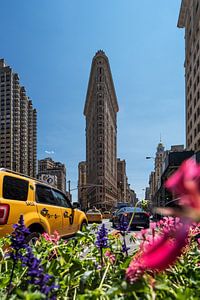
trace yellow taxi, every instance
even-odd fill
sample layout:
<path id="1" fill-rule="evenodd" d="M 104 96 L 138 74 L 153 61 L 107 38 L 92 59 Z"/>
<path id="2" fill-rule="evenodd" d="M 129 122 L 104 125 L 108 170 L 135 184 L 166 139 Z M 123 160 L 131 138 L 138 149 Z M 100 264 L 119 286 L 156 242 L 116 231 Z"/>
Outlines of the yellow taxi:
<path id="1" fill-rule="evenodd" d="M 55 230 L 58 232 L 61 237 L 68 236 L 74 234 L 84 226 L 87 225 L 87 219 L 85 213 L 79 210 L 74 208 L 64 193 L 57 189 L 40 181 L 35 179 L 7 169 L 0 169 L 0 237 L 10 234 L 13 230 L 13 224 L 18 223 L 21 214 L 23 215 L 25 226 L 29 228 L 32 237 L 45 232 L 49 234 L 53 234 Z"/>
<path id="2" fill-rule="evenodd" d="M 102 223 L 102 215 L 100 210 L 96 209 L 89 209 L 86 213 L 86 215 L 89 223 L 90 222 Z"/>
<path id="3" fill-rule="evenodd" d="M 103 219 L 110 219 L 112 215 L 109 211 L 104 211 L 102 215 Z"/>

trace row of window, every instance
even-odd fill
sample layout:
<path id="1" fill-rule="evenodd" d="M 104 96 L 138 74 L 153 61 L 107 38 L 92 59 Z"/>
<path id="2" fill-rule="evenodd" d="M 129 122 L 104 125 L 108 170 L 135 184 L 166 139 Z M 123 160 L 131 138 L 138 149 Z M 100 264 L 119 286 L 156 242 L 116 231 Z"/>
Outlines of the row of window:
<path id="1" fill-rule="evenodd" d="M 1 89 L 1 93 L 5 92 L 6 91 L 11 91 L 10 87 L 9 87 L 5 89 L 3 88 Z"/>
<path id="2" fill-rule="evenodd" d="M 198 73 L 196 80 L 194 81 L 193 88 L 193 93 L 195 93 L 196 89 L 197 85 L 198 86 L 200 79 L 199 75 Z M 191 91 L 192 83 L 192 79 L 190 78 L 189 82 L 188 80 L 187 90 L 187 94 L 189 94 Z"/>
<path id="3" fill-rule="evenodd" d="M 2 84 L 1 82 L 1 88 L 6 87 L 10 87 L 10 83 L 6 83 L 5 85 L 4 81 Z"/>
<path id="4" fill-rule="evenodd" d="M 5 80 L 8 81 L 10 81 L 10 75 L 6 75 L 6 78 L 4 75 L 0 77 L 0 81 L 3 82 L 5 82 Z"/>
<path id="5" fill-rule="evenodd" d="M 10 100 L 10 94 L 11 93 L 5 93 L 7 94 L 2 93 L 0 94 L 1 98 L 1 101 Z M 9 97 L 9 98 L 4 99 L 6 98 L 4 97 Z"/>
<path id="6" fill-rule="evenodd" d="M 187 117 L 188 121 L 192 115 L 193 109 L 192 105 L 191 104 L 188 110 Z M 196 105 L 198 102 L 200 98 L 200 94 L 198 90 L 197 97 L 195 97 L 194 102 L 194 110 L 196 106 Z M 200 109 L 198 105 L 196 112 L 194 114 L 194 120 L 195 122 L 197 118 L 200 114 Z"/>

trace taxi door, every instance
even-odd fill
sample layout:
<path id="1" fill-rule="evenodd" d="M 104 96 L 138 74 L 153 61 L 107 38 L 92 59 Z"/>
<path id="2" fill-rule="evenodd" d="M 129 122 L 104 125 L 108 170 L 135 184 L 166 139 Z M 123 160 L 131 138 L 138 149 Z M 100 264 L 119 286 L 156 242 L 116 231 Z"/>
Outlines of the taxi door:
<path id="1" fill-rule="evenodd" d="M 45 224 L 45 227 L 47 227 L 50 234 L 53 234 L 55 230 L 61 235 L 62 235 L 62 213 L 59 204 L 57 204 L 56 200 L 53 195 L 53 193 L 51 187 L 44 185 L 40 184 L 36 184 L 36 204 L 39 216 L 40 216 L 41 222 Z"/>
<path id="2" fill-rule="evenodd" d="M 59 204 L 60 202 L 61 208 L 63 228 L 63 235 L 70 235 L 74 233 L 78 230 L 74 218 L 74 211 L 72 208 L 71 204 L 65 195 L 61 192 L 57 190 L 53 189 L 52 189 L 54 197 Z"/>

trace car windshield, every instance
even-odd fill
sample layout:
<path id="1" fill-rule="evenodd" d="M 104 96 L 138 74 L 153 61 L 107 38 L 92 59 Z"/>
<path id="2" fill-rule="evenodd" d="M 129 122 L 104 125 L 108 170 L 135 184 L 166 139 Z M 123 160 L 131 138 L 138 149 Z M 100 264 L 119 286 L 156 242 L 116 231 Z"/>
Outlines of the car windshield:
<path id="1" fill-rule="evenodd" d="M 100 214 L 102 213 L 98 210 L 89 210 L 88 209 L 87 214 Z"/>
<path id="2" fill-rule="evenodd" d="M 131 212 L 129 213 L 138 212 L 142 212 L 142 209 L 141 208 L 131 207 L 124 207 L 120 209 L 119 210 L 117 213 L 117 214 L 125 212 Z"/>

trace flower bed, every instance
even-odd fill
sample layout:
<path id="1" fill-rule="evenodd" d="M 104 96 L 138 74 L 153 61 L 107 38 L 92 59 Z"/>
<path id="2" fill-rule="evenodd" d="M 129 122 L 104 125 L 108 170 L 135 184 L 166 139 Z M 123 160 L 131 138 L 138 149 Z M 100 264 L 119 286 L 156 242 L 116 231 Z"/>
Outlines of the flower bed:
<path id="1" fill-rule="evenodd" d="M 15 229 L 14 234 L 10 237 L 1 239 L 0 284 L 0 299 L 182 299 L 198 299 L 200 292 L 199 282 L 200 278 L 199 251 L 199 239 L 195 237 L 200 231 L 196 223 L 187 228 L 176 218 L 166 218 L 156 224 L 154 222 L 149 230 L 143 230 L 131 236 L 131 243 L 135 249 L 133 254 L 129 256 L 123 240 L 120 236 L 126 234 L 125 229 L 108 234 L 103 224 L 99 229 L 94 225 L 83 232 L 79 232 L 75 238 L 67 241 L 60 239 L 58 235 L 53 236 L 43 235 L 32 248 L 25 243 L 26 230 L 21 219 Z M 177 229 L 180 234 L 180 241 L 175 234 Z M 180 256 L 178 260 L 174 263 L 176 256 Z M 179 245 L 177 248 L 177 240 Z"/>
<path id="2" fill-rule="evenodd" d="M 157 223 L 151 223 L 151 228 L 137 233 L 132 233 L 130 250 L 126 244 L 126 239 L 128 224 L 124 215 L 118 229 L 109 235 L 104 224 L 100 226 L 94 225 L 77 234 L 75 238 L 67 240 L 60 239 L 57 233 L 53 236 L 45 234 L 32 246 L 26 242 L 28 230 L 24 225 L 23 216 L 20 217 L 19 223 L 14 226 L 14 230 L 11 236 L 0 239 L 0 299 L 73 299 L 87 300 L 92 299 L 143 299 L 169 299 L 192 300 L 199 299 L 200 291 L 200 225 L 192 222 L 199 221 L 200 194 L 199 189 L 200 170 L 190 161 L 184 165 L 179 173 L 167 183 L 170 189 L 174 189 L 178 184 L 177 194 L 184 209 L 176 211 L 168 210 L 169 213 L 177 214 L 181 217 L 165 217 Z"/>

